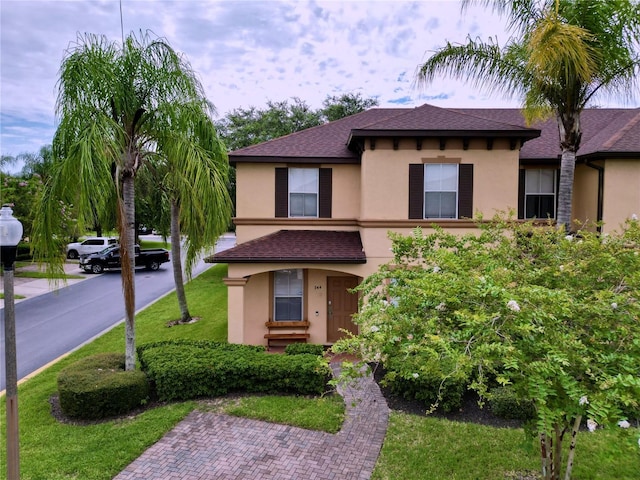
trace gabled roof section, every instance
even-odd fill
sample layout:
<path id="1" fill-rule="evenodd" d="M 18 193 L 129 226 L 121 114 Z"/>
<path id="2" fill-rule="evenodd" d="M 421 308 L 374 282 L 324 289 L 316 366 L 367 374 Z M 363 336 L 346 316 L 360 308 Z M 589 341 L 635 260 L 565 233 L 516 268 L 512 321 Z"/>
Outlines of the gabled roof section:
<path id="1" fill-rule="evenodd" d="M 320 163 L 324 162 L 339 163 L 360 163 L 360 156 L 347 148 L 347 140 L 352 129 L 357 128 L 405 113 L 406 109 L 398 108 L 386 109 L 374 108 L 329 123 L 307 129 L 231 152 L 229 158 L 231 164 L 242 162 L 272 163 L 279 162 Z"/>
<path id="2" fill-rule="evenodd" d="M 438 137 L 447 138 L 454 137 L 479 138 L 517 138 L 525 141 L 540 136 L 540 130 L 533 128 L 529 128 L 517 123 L 508 123 L 470 114 L 463 111 L 441 108 L 426 104 L 414 109 L 408 110 L 403 114 L 394 116 L 363 127 L 352 129 L 348 144 L 364 138 L 397 137 Z"/>
<path id="3" fill-rule="evenodd" d="M 233 248 L 225 250 L 205 259 L 209 263 L 322 263 L 345 264 L 361 264 L 366 263 L 366 256 L 364 252 L 359 232 L 355 231 L 296 230 L 281 230 L 276 232 L 241 244 Z"/>

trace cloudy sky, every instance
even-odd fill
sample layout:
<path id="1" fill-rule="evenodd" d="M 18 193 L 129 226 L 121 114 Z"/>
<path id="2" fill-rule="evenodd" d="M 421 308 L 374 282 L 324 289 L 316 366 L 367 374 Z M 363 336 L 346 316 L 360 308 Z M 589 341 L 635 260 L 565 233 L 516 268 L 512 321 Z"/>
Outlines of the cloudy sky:
<path id="1" fill-rule="evenodd" d="M 463 42 L 468 35 L 483 37 L 497 36 L 501 44 L 507 39 L 501 19 L 482 9 L 470 9 L 462 16 L 457 0 L 394 1 L 249 0 L 85 0 L 63 1 L 2 0 L 0 4 L 1 118 L 1 154 L 8 155 L 38 151 L 41 146 L 51 143 L 56 124 L 55 109 L 56 85 L 61 59 L 79 35 L 87 32 L 106 35 L 112 42 L 121 40 L 120 4 L 125 35 L 131 31 L 149 30 L 162 37 L 188 58 L 221 116 L 237 107 L 264 106 L 267 100 L 277 101 L 297 97 L 318 109 L 326 96 L 350 92 L 378 98 L 380 106 L 414 106 L 426 103 L 448 107 L 518 106 L 518 99 L 491 97 L 447 79 L 435 83 L 426 90 L 416 90 L 413 85 L 415 69 L 420 62 L 446 41 Z"/>

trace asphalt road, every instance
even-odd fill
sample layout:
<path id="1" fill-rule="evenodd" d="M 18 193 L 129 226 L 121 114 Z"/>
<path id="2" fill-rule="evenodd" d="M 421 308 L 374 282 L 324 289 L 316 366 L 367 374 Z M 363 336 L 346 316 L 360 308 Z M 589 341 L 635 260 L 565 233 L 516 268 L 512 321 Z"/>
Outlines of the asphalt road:
<path id="1" fill-rule="evenodd" d="M 125 315 L 120 272 L 112 271 L 61 289 L 19 302 L 15 306 L 18 379 L 22 379 L 57 358 L 71 351 L 123 321 Z M 162 265 L 159 271 L 137 270 L 135 275 L 136 287 L 136 310 L 141 309 L 175 288 L 171 262 Z M 5 389 L 4 326 L 4 313 L 0 325 L 0 391 Z M 235 238 L 222 238 L 216 247 L 216 252 L 234 246 Z M 194 276 L 212 266 L 200 260 L 192 272 Z"/>

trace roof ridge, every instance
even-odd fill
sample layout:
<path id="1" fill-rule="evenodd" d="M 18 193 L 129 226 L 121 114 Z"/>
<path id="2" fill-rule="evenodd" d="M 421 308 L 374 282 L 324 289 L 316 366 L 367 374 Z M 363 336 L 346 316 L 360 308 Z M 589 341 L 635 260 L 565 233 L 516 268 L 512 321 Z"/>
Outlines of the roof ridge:
<path id="1" fill-rule="evenodd" d="M 616 131 L 607 141 L 603 142 L 602 146 L 604 149 L 608 149 L 612 147 L 631 129 L 640 122 L 640 108 L 638 108 L 636 114 L 621 128 Z"/>
<path id="2" fill-rule="evenodd" d="M 428 103 L 425 103 L 412 109 L 408 109 L 398 115 L 377 121 L 370 125 L 359 127 L 361 129 L 375 127 L 376 124 L 382 123 L 387 121 L 391 118 L 396 119 L 402 116 L 410 115 L 420 110 L 435 109 L 448 112 L 455 115 L 459 115 L 483 122 L 489 122 L 494 125 L 509 127 L 510 129 L 525 130 L 537 130 L 536 128 L 505 122 L 482 116 L 471 114 L 464 111 L 466 109 L 449 108 L 436 106 Z"/>

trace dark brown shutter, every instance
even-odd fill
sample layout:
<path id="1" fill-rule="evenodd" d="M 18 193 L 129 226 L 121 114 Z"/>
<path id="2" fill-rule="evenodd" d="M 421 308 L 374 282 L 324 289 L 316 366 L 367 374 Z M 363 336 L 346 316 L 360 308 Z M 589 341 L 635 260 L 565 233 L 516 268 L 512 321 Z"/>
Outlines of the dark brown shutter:
<path id="1" fill-rule="evenodd" d="M 319 218 L 331 218 L 332 212 L 332 168 L 319 168 Z"/>
<path id="2" fill-rule="evenodd" d="M 526 172 L 523 168 L 519 170 L 518 189 L 518 219 L 525 219 L 525 184 Z"/>
<path id="3" fill-rule="evenodd" d="M 275 217 L 288 217 L 288 168 L 275 168 Z"/>
<path id="4" fill-rule="evenodd" d="M 473 164 L 460 164 L 459 167 L 458 190 L 458 218 L 473 218 Z"/>
<path id="5" fill-rule="evenodd" d="M 408 211 L 409 219 L 424 219 L 424 168 L 423 164 L 409 164 L 409 202 Z"/>

